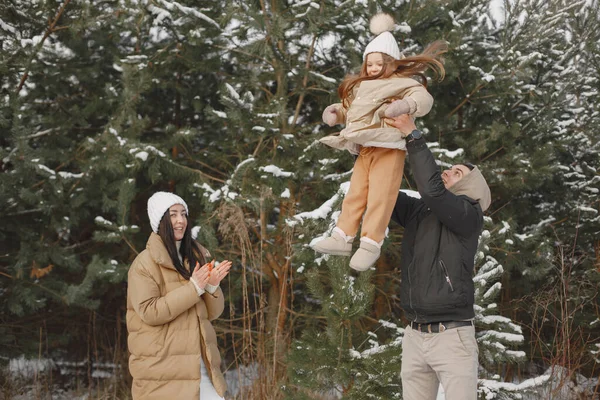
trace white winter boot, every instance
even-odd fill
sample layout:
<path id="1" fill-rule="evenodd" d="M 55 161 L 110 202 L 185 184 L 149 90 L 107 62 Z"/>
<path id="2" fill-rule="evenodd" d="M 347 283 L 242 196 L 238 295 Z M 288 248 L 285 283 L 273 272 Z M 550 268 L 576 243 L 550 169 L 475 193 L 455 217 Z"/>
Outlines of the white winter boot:
<path id="1" fill-rule="evenodd" d="M 311 248 L 316 251 L 321 253 L 333 255 L 349 256 L 352 251 L 352 242 L 354 239 L 354 237 L 349 237 L 340 229 L 336 227 L 333 231 L 331 236 L 315 243 L 311 245 Z"/>
<path id="2" fill-rule="evenodd" d="M 381 246 L 383 242 L 378 243 L 373 240 L 366 237 L 362 237 L 360 241 L 360 247 L 355 253 L 352 257 L 350 261 L 350 267 L 358 271 L 365 271 L 375 264 L 375 263 L 380 256 L 381 250 Z"/>

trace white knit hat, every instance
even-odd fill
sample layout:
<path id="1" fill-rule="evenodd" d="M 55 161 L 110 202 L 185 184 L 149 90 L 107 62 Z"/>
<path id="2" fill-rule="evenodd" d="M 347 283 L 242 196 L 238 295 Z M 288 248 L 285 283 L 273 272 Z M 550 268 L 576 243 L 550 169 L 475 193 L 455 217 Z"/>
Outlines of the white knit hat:
<path id="1" fill-rule="evenodd" d="M 370 23 L 370 29 L 373 34 L 378 35 L 367 46 L 363 54 L 363 61 L 365 60 L 368 54 L 376 52 L 387 54 L 397 60 L 403 58 L 395 38 L 391 33 L 394 29 L 395 23 L 393 17 L 388 14 L 380 13 L 372 17 Z"/>
<path id="2" fill-rule="evenodd" d="M 153 194 L 148 200 L 147 209 L 152 229 L 156 234 L 158 231 L 159 225 L 164 214 L 170 207 L 176 204 L 180 204 L 184 206 L 187 214 L 189 212 L 188 207 L 184 200 L 180 197 L 172 193 L 159 191 Z"/>

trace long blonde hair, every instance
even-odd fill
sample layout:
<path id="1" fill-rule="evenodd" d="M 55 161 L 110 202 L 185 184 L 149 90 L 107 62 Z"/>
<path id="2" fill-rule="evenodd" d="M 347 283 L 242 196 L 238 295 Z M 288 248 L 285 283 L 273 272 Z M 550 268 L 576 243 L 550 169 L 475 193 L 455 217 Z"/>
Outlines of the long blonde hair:
<path id="1" fill-rule="evenodd" d="M 382 70 L 376 75 L 371 77 L 367 75 L 366 57 L 362 65 L 359 75 L 347 75 L 338 88 L 338 94 L 345 108 L 349 107 L 352 100 L 352 91 L 361 82 L 367 80 L 384 79 L 389 78 L 395 75 L 407 77 L 419 76 L 422 80 L 423 85 L 427 88 L 427 80 L 424 72 L 428 69 L 432 70 L 436 79 L 440 81 L 444 79 L 445 73 L 442 56 L 448 49 L 447 42 L 439 40 L 429 45 L 421 54 L 407 57 L 397 60 L 387 54 L 382 54 L 384 64 Z"/>

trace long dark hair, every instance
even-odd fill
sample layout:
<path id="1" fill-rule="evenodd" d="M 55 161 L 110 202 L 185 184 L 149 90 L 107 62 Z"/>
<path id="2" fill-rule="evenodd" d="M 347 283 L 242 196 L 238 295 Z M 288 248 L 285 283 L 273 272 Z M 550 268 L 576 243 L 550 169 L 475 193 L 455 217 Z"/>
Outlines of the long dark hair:
<path id="1" fill-rule="evenodd" d="M 187 260 L 189 265 L 189 270 L 186 269 L 184 265 L 180 260 L 177 251 L 176 242 L 170 217 L 169 210 L 167 210 L 162 218 L 158 228 L 158 235 L 160 236 L 175 267 L 182 277 L 189 280 L 197 262 L 202 266 L 206 263 L 205 258 L 196 241 L 192 239 L 191 230 L 187 213 L 185 217 L 188 222 L 186 227 L 179 251 L 183 260 Z"/>
<path id="2" fill-rule="evenodd" d="M 427 88 L 427 80 L 424 73 L 427 69 L 431 69 L 435 77 L 441 81 L 445 75 L 445 70 L 443 64 L 442 55 L 447 52 L 448 47 L 446 42 L 438 40 L 432 43 L 419 55 L 406 57 L 400 60 L 397 60 L 387 54 L 382 54 L 384 64 L 382 69 L 377 75 L 370 77 L 367 73 L 367 68 L 366 57 L 358 75 L 347 75 L 338 88 L 338 94 L 342 102 L 344 107 L 348 108 L 352 100 L 352 92 L 354 88 L 363 81 L 368 80 L 373 80 L 381 78 L 385 79 L 394 76 L 399 76 L 408 77 L 419 76 L 422 80 L 423 85 Z"/>

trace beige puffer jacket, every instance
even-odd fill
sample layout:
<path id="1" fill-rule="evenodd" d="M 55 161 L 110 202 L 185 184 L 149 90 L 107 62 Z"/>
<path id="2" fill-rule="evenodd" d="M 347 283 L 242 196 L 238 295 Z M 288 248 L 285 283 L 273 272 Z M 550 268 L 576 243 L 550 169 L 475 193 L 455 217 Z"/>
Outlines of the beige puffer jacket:
<path id="1" fill-rule="evenodd" d="M 173 399 L 198 400 L 200 393 L 200 361 L 202 357 L 212 382 L 218 394 L 224 396 L 227 387 L 220 369 L 221 359 L 218 349 L 216 334 L 210 321 L 219 317 L 224 309 L 223 293 L 220 288 L 212 295 L 207 292 L 199 298 L 193 283 L 181 277 L 175 268 L 160 236 L 152 232 L 147 244 L 146 249 L 137 256 L 128 273 L 127 313 L 128 345 L 130 353 L 129 366 L 133 378 L 132 395 L 134 400 Z M 201 247 L 206 259 L 210 259 L 210 253 Z"/>
<path id="2" fill-rule="evenodd" d="M 322 138 L 321 142 L 337 149 L 347 150 L 354 154 L 358 154 L 360 146 L 405 149 L 405 142 L 400 131 L 394 127 L 387 124 L 384 114 L 389 104 L 395 99 L 406 99 L 410 106 L 410 114 L 416 117 L 426 115 L 431 110 L 433 103 L 433 98 L 422 85 L 412 78 L 400 77 L 392 77 L 385 79 L 379 79 L 363 81 L 358 87 L 353 90 L 353 100 L 349 109 L 345 110 L 341 103 L 336 104 L 338 119 L 337 123 L 345 123 L 346 127 L 339 133 Z"/>

